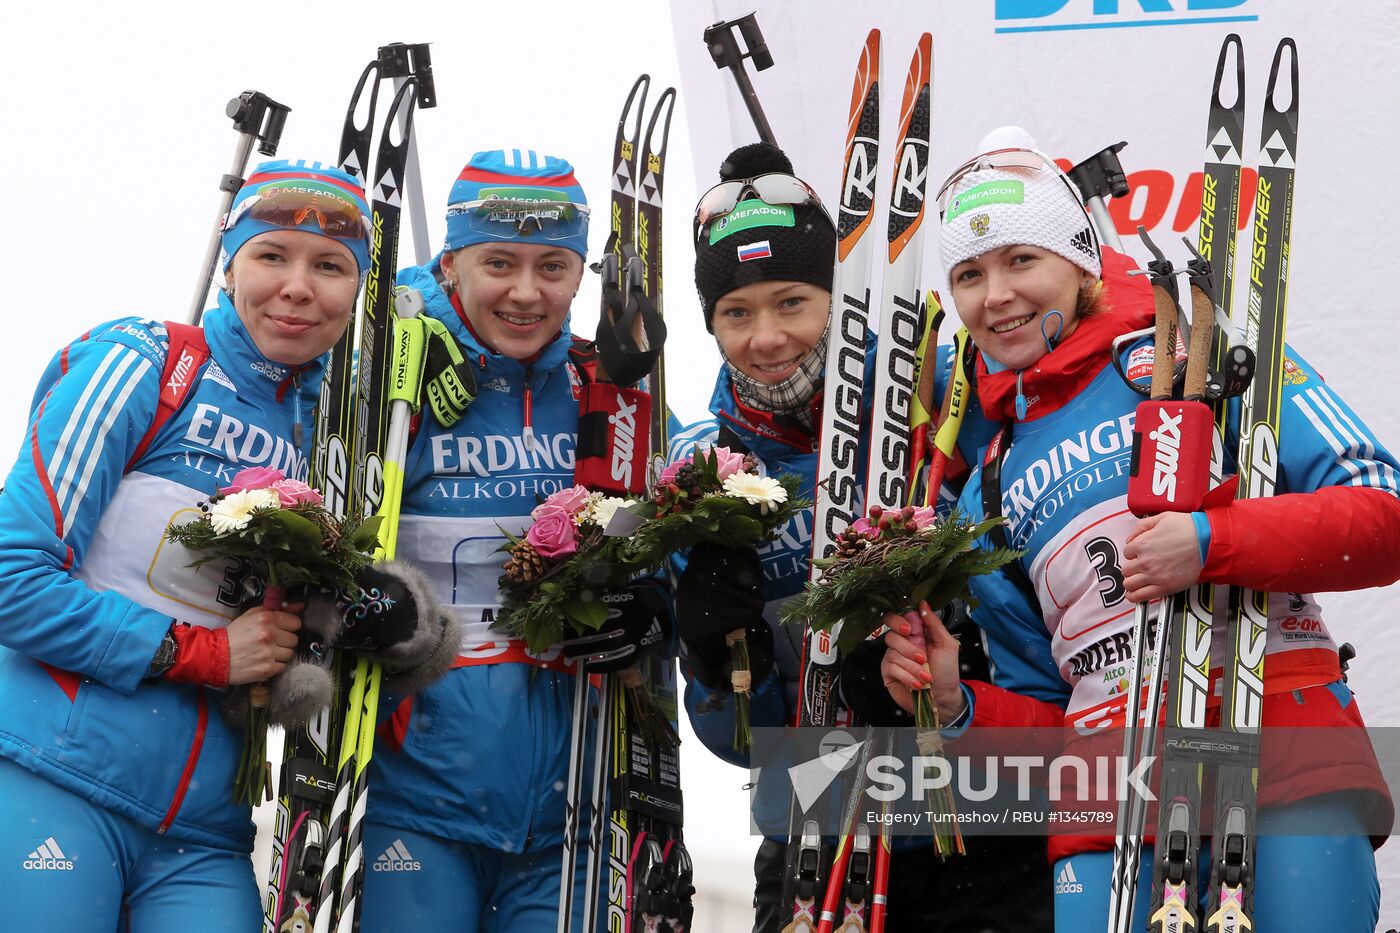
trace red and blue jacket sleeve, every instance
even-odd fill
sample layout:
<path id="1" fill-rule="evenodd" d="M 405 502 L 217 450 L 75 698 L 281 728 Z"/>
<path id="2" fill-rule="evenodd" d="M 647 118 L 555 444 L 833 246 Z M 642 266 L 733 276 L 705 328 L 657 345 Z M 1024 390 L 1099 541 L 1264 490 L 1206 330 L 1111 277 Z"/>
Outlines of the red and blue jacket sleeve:
<path id="1" fill-rule="evenodd" d="M 172 619 L 142 606 L 118 592 L 93 590 L 77 575 L 102 516 L 124 474 L 125 466 L 155 417 L 162 364 L 160 349 L 153 339 L 148 346 L 114 336 L 80 340 L 64 349 L 50 366 L 36 396 L 21 451 L 0 495 L 0 606 L 0 643 L 34 660 L 93 679 L 124 693 L 135 691 Z"/>
<path id="2" fill-rule="evenodd" d="M 1280 481 L 1273 497 L 1231 500 L 1208 506 L 1205 513 L 1210 525 L 1210 542 L 1201 577 L 1205 582 L 1237 585 L 1270 592 L 1332 592 L 1386 585 L 1400 579 L 1400 464 L 1349 406 L 1322 379 L 1313 368 L 1287 348 L 1279 432 Z M 1226 438 L 1227 453 L 1238 449 L 1237 429 Z M 1238 424 L 1238 402 L 1232 404 L 1231 424 Z"/>

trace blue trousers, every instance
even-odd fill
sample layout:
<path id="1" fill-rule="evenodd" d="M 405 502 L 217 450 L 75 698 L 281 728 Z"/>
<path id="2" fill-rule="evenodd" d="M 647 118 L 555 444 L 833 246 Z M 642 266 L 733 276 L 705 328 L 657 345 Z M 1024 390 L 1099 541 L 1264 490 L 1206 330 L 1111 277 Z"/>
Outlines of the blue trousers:
<path id="1" fill-rule="evenodd" d="M 562 846 L 524 853 L 507 853 L 369 821 L 364 832 L 366 868 L 360 933 L 419 933 L 426 930 L 448 930 L 457 933 L 555 933 L 558 924 Z M 575 889 L 582 893 L 586 868 L 586 848 L 581 846 Z"/>
<path id="2" fill-rule="evenodd" d="M 50 933 L 186 933 L 196 930 L 250 933 L 260 928 L 261 912 L 252 863 L 248 854 L 170 839 L 58 787 L 8 759 L 0 758 L 0 919 L 0 928 Z"/>
<path id="3" fill-rule="evenodd" d="M 1379 918 L 1380 890 L 1372 846 L 1355 811 L 1338 799 L 1322 799 L 1261 811 L 1254 899 L 1254 928 L 1265 933 L 1373 933 Z M 1092 852 L 1061 859 L 1055 865 L 1055 933 L 1102 933 L 1107 927 L 1113 852 Z M 1135 904 L 1133 930 L 1144 930 L 1151 898 L 1152 850 L 1145 845 Z M 1336 828 L 1336 835 L 1284 835 L 1298 822 L 1315 831 L 1319 819 Z M 1202 872 L 1198 888 L 1204 898 L 1209 871 L 1209 849 L 1207 845 L 1200 861 Z M 1202 899 L 1200 929 L 1205 929 L 1205 905 Z"/>

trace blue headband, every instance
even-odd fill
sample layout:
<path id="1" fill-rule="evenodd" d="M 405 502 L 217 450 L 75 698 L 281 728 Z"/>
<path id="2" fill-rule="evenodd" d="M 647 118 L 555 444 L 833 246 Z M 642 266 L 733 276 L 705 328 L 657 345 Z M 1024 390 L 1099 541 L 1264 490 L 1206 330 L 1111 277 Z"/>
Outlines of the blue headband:
<path id="1" fill-rule="evenodd" d="M 352 253 L 361 276 L 368 270 L 370 214 L 363 190 L 353 177 L 339 169 L 316 162 L 278 160 L 260 163 L 237 193 L 224 223 L 222 268 L 226 271 L 240 248 L 251 239 L 265 232 L 291 229 L 321 234 L 342 244 Z"/>
<path id="2" fill-rule="evenodd" d="M 588 203 L 568 161 L 529 150 L 514 149 L 479 152 L 472 156 L 452 187 L 449 198 L 445 248 L 448 252 L 479 243 L 506 241 L 561 246 L 587 258 Z"/>

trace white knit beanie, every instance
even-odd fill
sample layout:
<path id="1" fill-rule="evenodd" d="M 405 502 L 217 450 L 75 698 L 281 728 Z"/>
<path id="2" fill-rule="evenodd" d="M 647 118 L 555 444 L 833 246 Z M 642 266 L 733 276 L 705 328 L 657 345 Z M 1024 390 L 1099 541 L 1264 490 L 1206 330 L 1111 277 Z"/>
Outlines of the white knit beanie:
<path id="1" fill-rule="evenodd" d="M 989 165 L 971 171 L 956 181 L 948 196 L 942 219 L 940 250 L 946 281 L 951 270 L 963 261 L 1008 245 L 1023 244 L 1036 246 L 1054 252 L 1098 278 L 1103 264 L 1084 206 L 1063 173 L 1046 157 L 1047 167 L 1038 170 L 1014 166 L 996 168 Z M 993 131 L 978 144 L 980 154 L 1011 147 L 1039 151 L 1030 135 L 1018 127 L 1006 126 Z"/>

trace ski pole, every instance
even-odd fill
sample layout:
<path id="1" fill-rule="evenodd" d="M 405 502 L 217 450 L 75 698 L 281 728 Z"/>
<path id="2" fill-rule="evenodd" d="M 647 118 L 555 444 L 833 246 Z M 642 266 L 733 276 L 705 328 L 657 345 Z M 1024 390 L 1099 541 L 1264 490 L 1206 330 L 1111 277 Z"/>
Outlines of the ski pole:
<path id="1" fill-rule="evenodd" d="M 1070 169 L 1068 175 L 1081 192 L 1099 230 L 1100 239 L 1119 252 L 1123 251 L 1122 243 L 1106 207 L 1108 198 L 1128 196 L 1130 188 L 1117 153 L 1128 144 L 1124 141 L 1107 147 Z"/>
<path id="2" fill-rule="evenodd" d="M 230 171 L 221 177 L 218 187 L 222 193 L 216 223 L 207 248 L 196 290 L 187 313 L 187 322 L 194 324 L 199 323 L 221 249 L 222 225 L 237 192 L 245 182 L 243 175 L 254 143 L 258 143 L 258 152 L 270 157 L 275 155 L 286 118 L 291 108 L 275 101 L 260 92 L 250 90 L 229 101 L 226 111 L 239 135 Z"/>
<path id="3" fill-rule="evenodd" d="M 718 22 L 706 28 L 703 37 L 717 68 L 728 68 L 732 75 L 762 141 L 777 146 L 776 138 L 763 110 L 744 64 L 745 58 L 752 59 L 756 71 L 766 70 L 774 64 L 756 19 L 756 12 L 752 12 L 733 20 Z M 748 51 L 743 50 L 734 32 L 736 26 Z"/>
<path id="4" fill-rule="evenodd" d="M 393 43 L 378 48 L 378 63 L 383 76 L 393 79 L 396 94 L 410 78 L 416 79 L 417 109 L 429 109 L 436 106 L 435 86 L 428 43 L 409 44 Z M 429 243 L 424 199 L 416 140 L 408 130 L 409 115 L 406 109 L 399 112 L 398 127 L 407 144 L 403 194 L 409 218 L 414 250 L 415 265 L 424 265 L 432 258 L 433 251 Z"/>

